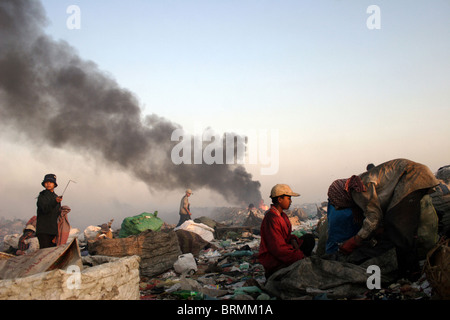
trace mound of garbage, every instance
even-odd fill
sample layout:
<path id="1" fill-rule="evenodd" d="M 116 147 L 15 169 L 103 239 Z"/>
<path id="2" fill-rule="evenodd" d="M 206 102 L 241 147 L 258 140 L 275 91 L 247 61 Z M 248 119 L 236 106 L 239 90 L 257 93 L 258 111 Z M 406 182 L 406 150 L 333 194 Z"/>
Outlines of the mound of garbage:
<path id="1" fill-rule="evenodd" d="M 87 227 L 83 232 L 73 227 L 66 244 L 71 250 L 59 247 L 40 250 L 26 255 L 18 256 L 4 252 L 0 256 L 0 299 L 10 299 L 16 297 L 11 292 L 20 287 L 20 292 L 31 292 L 22 288 L 29 283 L 29 287 L 37 286 L 41 292 L 39 296 L 29 293 L 20 297 L 26 299 L 129 299 L 156 300 L 288 300 L 293 299 L 316 300 L 346 299 L 373 300 L 445 299 L 450 297 L 447 288 L 449 269 L 449 242 L 439 242 L 422 262 L 423 271 L 419 280 L 396 279 L 393 274 L 397 268 L 395 254 L 391 251 L 359 265 L 337 259 L 324 258 L 327 227 L 326 202 L 316 206 L 316 214 L 304 214 L 304 210 L 291 210 L 288 214 L 293 226 L 293 233 L 299 237 L 312 232 L 317 242 L 311 257 L 299 261 L 286 268 L 279 270 L 268 279 L 258 258 L 260 240 L 259 227 L 265 211 L 230 208 L 227 215 L 225 207 L 210 217 L 204 216 L 189 220 L 178 227 L 166 223 L 157 216 L 157 212 L 140 214 L 123 219 L 120 230 L 112 230 L 109 224 Z M 82 285 L 87 285 L 76 295 L 62 284 L 58 290 L 43 284 L 47 281 L 68 281 L 70 267 L 62 261 L 77 261 Z M 26 265 L 40 264 L 43 256 L 54 256 L 51 265 L 56 266 L 51 270 L 43 267 L 33 274 L 11 274 L 12 270 L 23 261 L 27 260 Z M 369 268 L 373 265 L 380 266 L 381 271 L 379 287 L 369 288 Z M 9 240 L 10 249 L 16 243 Z M 58 253 L 65 252 L 63 260 Z M 37 281 L 43 285 L 38 285 L 32 281 Z M 45 250 L 53 253 L 45 254 Z"/>

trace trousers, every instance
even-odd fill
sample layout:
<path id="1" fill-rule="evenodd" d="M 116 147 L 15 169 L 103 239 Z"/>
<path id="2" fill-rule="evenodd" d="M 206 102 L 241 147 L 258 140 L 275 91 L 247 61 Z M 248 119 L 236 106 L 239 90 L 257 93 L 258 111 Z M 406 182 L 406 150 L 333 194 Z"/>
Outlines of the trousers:
<path id="1" fill-rule="evenodd" d="M 37 239 L 38 237 L 40 249 L 42 249 L 56 246 L 56 243 L 52 242 L 55 237 L 55 235 L 45 234 L 37 234 Z"/>

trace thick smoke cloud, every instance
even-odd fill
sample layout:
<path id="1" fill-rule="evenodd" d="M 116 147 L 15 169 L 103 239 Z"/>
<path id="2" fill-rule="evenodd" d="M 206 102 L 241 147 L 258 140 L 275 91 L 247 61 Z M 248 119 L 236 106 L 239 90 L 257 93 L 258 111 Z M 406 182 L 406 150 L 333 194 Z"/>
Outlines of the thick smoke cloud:
<path id="1" fill-rule="evenodd" d="M 66 149 L 92 156 L 128 172 L 148 185 L 149 189 L 208 188 L 221 194 L 231 203 L 245 203 L 256 202 L 261 199 L 260 182 L 252 180 L 252 176 L 241 165 L 191 165 L 187 164 L 175 165 L 171 160 L 171 151 L 176 143 L 171 141 L 171 133 L 180 126 L 154 114 L 144 118 L 136 98 L 130 91 L 120 87 L 116 81 L 100 70 L 95 63 L 81 59 L 70 45 L 63 41 L 56 41 L 44 33 L 44 28 L 47 22 L 44 10 L 38 1 L 22 0 L 0 0 L 0 121 L 4 127 L 12 128 L 26 135 L 34 144 Z"/>

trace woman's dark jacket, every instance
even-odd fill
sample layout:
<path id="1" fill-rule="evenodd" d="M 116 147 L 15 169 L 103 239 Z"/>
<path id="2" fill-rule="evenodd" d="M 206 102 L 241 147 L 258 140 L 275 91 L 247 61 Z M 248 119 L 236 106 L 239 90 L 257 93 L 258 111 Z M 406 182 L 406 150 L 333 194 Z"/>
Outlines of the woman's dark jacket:
<path id="1" fill-rule="evenodd" d="M 37 215 L 36 234 L 43 234 L 56 235 L 58 232 L 58 228 L 57 219 L 60 214 L 61 204 L 56 201 L 57 195 L 53 192 L 47 190 L 43 190 L 38 196 L 37 205 Z"/>

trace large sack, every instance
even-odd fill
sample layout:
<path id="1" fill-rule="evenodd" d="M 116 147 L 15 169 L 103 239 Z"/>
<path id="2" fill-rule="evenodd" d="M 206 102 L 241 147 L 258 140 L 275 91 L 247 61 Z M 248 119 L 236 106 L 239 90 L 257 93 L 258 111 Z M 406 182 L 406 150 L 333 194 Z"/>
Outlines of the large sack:
<path id="1" fill-rule="evenodd" d="M 140 280 L 139 273 L 139 257 L 133 255 L 132 257 L 116 258 L 109 257 L 109 260 L 104 259 L 105 263 L 96 265 L 92 267 L 83 268 L 80 273 L 73 265 L 67 270 L 56 269 L 51 271 L 38 273 L 27 277 L 4 280 L 0 280 L 0 300 L 140 300 L 139 284 Z"/>
<path id="2" fill-rule="evenodd" d="M 198 257 L 201 250 L 205 248 L 210 246 L 210 243 L 202 238 L 201 236 L 195 233 L 187 230 L 179 229 L 175 231 L 178 238 L 179 245 L 182 253 L 192 253 L 196 257 Z"/>
<path id="3" fill-rule="evenodd" d="M 7 250 L 9 247 L 13 247 L 14 249 L 18 249 L 18 245 L 21 234 L 13 234 L 11 235 L 5 235 L 4 238 L 4 247 L 5 245 Z"/>
<path id="4" fill-rule="evenodd" d="M 69 266 L 75 265 L 82 269 L 82 264 L 80 252 L 77 239 L 73 239 L 71 242 L 60 246 L 41 249 L 30 253 L 5 260 L 0 260 L 0 279 L 11 279 L 29 276 L 40 273 L 57 269 L 65 269 Z"/>
<path id="5" fill-rule="evenodd" d="M 424 269 L 427 277 L 431 285 L 435 292 L 439 295 L 441 299 L 450 300 L 450 239 L 441 242 L 437 245 L 433 249 L 429 251 Z"/>
<path id="6" fill-rule="evenodd" d="M 425 195 L 420 202 L 421 209 L 420 216 L 419 225 L 417 233 L 417 244 L 419 259 L 421 260 L 425 259 L 428 252 L 430 250 L 435 246 L 439 238 L 438 233 L 438 217 L 435 210 L 433 206 L 432 199 L 429 195 Z"/>
<path id="7" fill-rule="evenodd" d="M 173 230 L 177 231 L 178 229 L 190 231 L 196 233 L 202 237 L 205 240 L 209 242 L 213 240 L 214 240 L 214 229 L 204 224 L 200 223 L 196 223 L 192 220 L 188 220 L 183 223 L 183 224 Z"/>
<path id="8" fill-rule="evenodd" d="M 58 218 L 58 233 L 55 238 L 57 247 L 58 246 L 63 245 L 67 243 L 68 241 L 69 236 L 71 228 L 68 218 L 68 215 L 71 210 L 70 207 L 66 206 L 62 206 L 60 214 Z"/>
<path id="9" fill-rule="evenodd" d="M 397 267 L 395 255 L 395 250 L 391 250 L 381 256 L 371 259 L 361 265 L 357 265 L 345 262 L 323 259 L 316 256 L 312 256 L 298 261 L 287 267 L 277 271 L 268 279 L 265 288 L 269 293 L 283 300 L 293 299 L 307 295 L 315 296 L 320 293 L 326 293 L 329 298 L 351 298 L 362 294 L 368 290 L 367 285 L 368 278 L 373 274 L 367 272 L 368 266 L 373 265 L 380 267 L 381 273 L 381 283 L 385 283 L 389 280 L 384 275 L 394 271 Z"/>
<path id="10" fill-rule="evenodd" d="M 202 216 L 203 217 L 196 218 L 195 217 L 194 222 L 199 223 L 205 224 L 211 228 L 216 229 L 214 228 L 222 226 L 222 224 L 208 217 Z"/>
<path id="11" fill-rule="evenodd" d="M 159 231 L 164 222 L 159 218 L 157 216 L 158 212 L 156 210 L 153 214 L 145 212 L 139 215 L 125 218 L 122 223 L 121 228 L 119 232 L 119 238 L 125 238 L 131 235 L 136 235 L 146 230 Z"/>
<path id="12" fill-rule="evenodd" d="M 438 230 L 440 235 L 447 235 L 447 237 L 450 237 L 450 190 L 449 192 L 450 187 L 449 185 L 442 183 L 436 187 L 436 191 L 431 194 L 430 195 L 432 199 L 433 205 L 435 209 L 438 216 L 439 220 Z"/>
<path id="13" fill-rule="evenodd" d="M 325 254 L 326 252 L 326 245 L 328 238 L 328 219 L 326 215 L 319 219 L 317 226 L 317 231 L 319 236 L 316 247 L 316 253 L 319 257 Z"/>
<path id="14" fill-rule="evenodd" d="M 174 263 L 182 253 L 179 247 L 178 238 L 174 231 L 164 231 L 156 232 L 151 230 L 147 230 L 135 236 L 130 236 L 126 238 L 104 239 L 88 242 L 88 250 L 91 255 L 102 255 L 118 257 L 137 255 L 141 257 L 140 266 L 140 272 L 142 276 L 152 277 L 162 273 L 172 268 Z"/>

